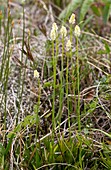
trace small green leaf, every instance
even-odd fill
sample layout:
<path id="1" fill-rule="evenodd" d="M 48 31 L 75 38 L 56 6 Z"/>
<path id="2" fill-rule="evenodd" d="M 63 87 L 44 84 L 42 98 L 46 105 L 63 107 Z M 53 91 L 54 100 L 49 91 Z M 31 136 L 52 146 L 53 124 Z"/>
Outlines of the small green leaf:
<path id="1" fill-rule="evenodd" d="M 101 16 L 101 12 L 100 8 L 99 8 L 94 5 L 92 5 L 91 8 L 94 14 L 99 17 Z"/>
<path id="2" fill-rule="evenodd" d="M 5 151 L 5 149 L 3 145 L 2 144 L 1 142 L 0 144 L 0 155 L 4 155 Z"/>
<path id="3" fill-rule="evenodd" d="M 96 53 L 101 54 L 109 54 L 111 50 L 110 49 L 109 45 L 105 42 L 104 41 L 105 47 L 104 45 L 105 49 L 106 50 L 100 50 Z"/>
<path id="4" fill-rule="evenodd" d="M 2 143 L 0 143 L 0 169 L 3 169 L 4 159 L 5 149 Z"/>
<path id="5" fill-rule="evenodd" d="M 107 54 L 107 51 L 105 50 L 100 50 L 96 53 L 99 54 Z"/>
<path id="6" fill-rule="evenodd" d="M 52 85 L 52 82 L 48 81 L 50 82 L 45 82 L 43 86 L 44 88 L 49 87 Z"/>
<path id="7" fill-rule="evenodd" d="M 107 53 L 109 54 L 111 50 L 110 49 L 109 45 L 105 42 L 105 48 Z"/>

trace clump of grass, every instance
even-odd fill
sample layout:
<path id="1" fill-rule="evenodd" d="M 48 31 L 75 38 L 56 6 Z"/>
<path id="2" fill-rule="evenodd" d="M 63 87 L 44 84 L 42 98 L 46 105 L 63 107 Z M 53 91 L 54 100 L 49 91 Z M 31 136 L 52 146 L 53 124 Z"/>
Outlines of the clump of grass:
<path id="1" fill-rule="evenodd" d="M 8 82 L 8 78 L 10 74 L 10 55 L 11 57 L 10 43 L 12 31 L 12 23 L 11 25 L 12 19 L 10 14 L 10 10 L 9 8 L 6 15 L 7 19 L 6 25 L 4 25 L 5 34 L 4 41 L 3 54 L 1 63 L 0 74 L 0 81 L 3 82 L 3 94 L 2 99 L 0 105 L 1 107 L 3 100 L 5 104 L 4 105 L 4 130 L 6 130 L 7 122 L 6 123 L 7 115 L 7 110 L 6 112 L 7 104 L 7 92 Z M 3 15 L 5 19 L 5 14 L 3 14 Z M 5 139 L 5 136 L 4 137 Z"/>

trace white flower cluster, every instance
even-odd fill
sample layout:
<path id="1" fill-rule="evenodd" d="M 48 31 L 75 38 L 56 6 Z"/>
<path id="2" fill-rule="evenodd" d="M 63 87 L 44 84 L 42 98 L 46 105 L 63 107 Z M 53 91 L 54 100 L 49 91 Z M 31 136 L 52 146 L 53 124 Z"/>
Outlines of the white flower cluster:
<path id="1" fill-rule="evenodd" d="M 56 38 L 58 34 L 58 27 L 56 23 L 55 22 L 52 24 L 52 28 L 50 33 L 50 37 L 52 41 L 56 40 Z M 64 39 L 67 35 L 67 30 L 65 26 L 62 26 L 60 30 L 60 34 Z M 74 33 L 76 37 L 79 37 L 81 33 L 81 32 L 80 28 L 77 24 L 74 29 Z M 75 25 L 75 14 L 73 13 L 69 19 L 69 23 L 73 25 L 74 23 Z M 66 44 L 66 51 L 69 51 L 71 48 L 71 42 L 69 39 Z"/>
<path id="2" fill-rule="evenodd" d="M 69 21 L 70 24 L 75 24 L 75 14 L 73 13 L 70 18 Z"/>
<path id="3" fill-rule="evenodd" d="M 25 4 L 26 0 L 21 0 L 21 3 L 24 4 Z"/>
<path id="4" fill-rule="evenodd" d="M 75 27 L 74 33 L 76 37 L 79 37 L 81 33 L 80 28 L 77 24 Z"/>
<path id="5" fill-rule="evenodd" d="M 69 39 L 66 44 L 66 51 L 70 51 L 71 47 L 71 41 Z"/>
<path id="6" fill-rule="evenodd" d="M 67 33 L 67 30 L 65 26 L 62 26 L 60 30 L 60 33 L 62 37 L 66 37 Z"/>
<path id="7" fill-rule="evenodd" d="M 57 35 L 58 27 L 56 23 L 54 22 L 52 26 L 52 28 L 50 34 L 51 40 L 55 41 L 54 40 L 56 39 Z"/>
<path id="8" fill-rule="evenodd" d="M 58 35 L 58 27 L 56 23 L 55 22 L 52 24 L 52 28 L 50 33 L 50 37 L 52 41 L 55 41 Z M 65 26 L 62 26 L 60 30 L 60 35 L 63 37 L 61 38 L 65 38 L 67 35 L 67 30 Z M 80 28 L 77 24 L 74 29 L 74 33 L 76 37 L 79 37 L 81 33 L 81 32 Z M 70 51 L 72 47 L 72 43 L 70 39 L 68 39 L 66 45 L 66 51 Z M 73 13 L 69 19 L 69 24 L 73 24 L 71 25 L 75 24 L 75 14 Z M 34 70 L 34 77 L 39 78 L 39 72 L 36 70 Z M 25 0 L 22 0 L 22 2 L 25 2 Z"/>
<path id="9" fill-rule="evenodd" d="M 34 78 L 39 78 L 39 72 L 36 70 L 34 70 Z"/>

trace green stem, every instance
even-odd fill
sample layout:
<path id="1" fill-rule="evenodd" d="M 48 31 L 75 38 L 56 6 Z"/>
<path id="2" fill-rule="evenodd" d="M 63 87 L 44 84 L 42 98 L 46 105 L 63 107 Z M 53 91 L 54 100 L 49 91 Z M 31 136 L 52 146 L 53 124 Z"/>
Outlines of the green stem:
<path id="1" fill-rule="evenodd" d="M 76 37 L 77 43 L 76 49 L 77 61 L 77 84 L 78 98 L 77 109 L 78 123 L 78 127 L 79 133 L 81 131 L 81 127 L 80 114 L 80 87 L 79 89 L 80 83 L 79 70 L 79 61 L 78 48 L 78 37 Z"/>
<path id="2" fill-rule="evenodd" d="M 38 99 L 37 106 L 36 115 L 37 113 L 36 120 L 36 142 L 37 140 L 37 135 L 38 125 L 38 121 L 39 117 L 38 114 L 40 105 L 41 91 L 40 79 L 38 77 Z"/>
<path id="3" fill-rule="evenodd" d="M 70 40 L 72 44 L 73 35 L 73 32 L 72 23 L 70 26 Z"/>
<path id="4" fill-rule="evenodd" d="M 58 117 L 59 117 L 59 121 L 60 121 L 62 114 L 63 98 L 64 93 L 63 82 L 63 71 L 64 57 L 64 37 L 62 37 L 62 53 L 61 62 L 61 66 L 60 79 L 60 97 L 59 110 L 57 118 Z"/>
<path id="5" fill-rule="evenodd" d="M 76 85 L 75 80 L 74 73 L 75 71 L 74 64 L 72 56 L 72 50 L 70 51 L 70 55 L 71 61 L 70 59 L 71 63 L 71 77 L 72 87 L 71 85 L 72 92 L 74 95 L 74 106 L 73 106 L 73 103 L 72 104 L 73 107 L 72 107 L 71 108 L 71 113 L 73 110 L 73 108 L 74 107 L 74 111 L 75 111 L 76 107 L 77 103 L 76 105 L 76 101 L 75 88 Z M 70 38 L 71 44 L 74 42 L 72 41 L 73 39 L 73 32 L 72 23 L 70 26 Z"/>
<path id="6" fill-rule="evenodd" d="M 54 160 L 54 148 L 52 146 L 54 146 L 54 136 L 56 124 L 55 123 L 55 102 L 56 88 L 56 57 L 54 51 L 54 41 L 52 41 L 52 51 L 53 65 L 53 96 L 52 111 L 52 141 L 51 146 L 52 144 L 51 149 L 50 147 L 51 151 L 50 149 L 51 154 L 51 158 L 53 162 Z"/>
<path id="7" fill-rule="evenodd" d="M 66 74 L 66 92 L 67 102 L 68 116 L 68 123 L 70 129 L 70 115 L 69 102 L 68 92 L 70 91 L 68 91 L 69 87 L 69 53 L 65 54 L 67 55 L 67 61 Z"/>
<path id="8" fill-rule="evenodd" d="M 56 65 L 54 51 L 54 40 L 52 43 L 52 50 L 53 64 L 53 100 L 52 113 L 52 121 L 53 131 L 55 128 L 55 96 L 56 82 Z"/>

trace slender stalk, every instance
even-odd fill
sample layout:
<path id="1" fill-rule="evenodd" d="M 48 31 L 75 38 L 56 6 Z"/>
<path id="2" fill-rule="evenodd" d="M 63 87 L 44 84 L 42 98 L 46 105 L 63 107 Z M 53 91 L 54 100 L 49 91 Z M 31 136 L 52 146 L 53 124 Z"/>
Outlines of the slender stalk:
<path id="1" fill-rule="evenodd" d="M 38 78 L 38 101 L 36 107 L 37 105 L 36 110 L 36 116 L 37 114 L 36 119 L 36 140 L 37 142 L 37 138 L 38 126 L 38 121 L 39 119 L 38 114 L 40 105 L 41 91 L 40 78 Z"/>
<path id="2" fill-rule="evenodd" d="M 62 114 L 63 98 L 64 92 L 63 79 L 63 75 L 64 77 L 63 72 L 63 66 L 64 62 L 63 64 L 64 56 L 64 37 L 62 37 L 62 53 L 61 62 L 61 66 L 60 79 L 60 96 L 59 109 L 59 113 L 57 114 L 60 114 L 56 117 L 59 117 L 59 121 L 60 121 Z"/>
<path id="3" fill-rule="evenodd" d="M 66 55 L 67 57 L 67 61 L 66 74 L 66 92 L 67 102 L 68 116 L 68 123 L 70 129 L 70 112 L 69 103 L 69 99 L 68 95 L 69 91 L 68 88 L 69 90 L 69 54 L 68 51 Z"/>
<path id="4" fill-rule="evenodd" d="M 76 49 L 77 63 L 77 84 L 78 98 L 77 109 L 78 123 L 78 127 L 79 133 L 81 131 L 81 127 L 80 114 L 80 88 L 79 90 L 80 82 L 79 69 L 79 61 L 78 48 L 78 37 L 76 37 L 77 42 Z"/>
<path id="5" fill-rule="evenodd" d="M 73 32 L 72 23 L 70 26 L 70 40 L 72 43 L 73 36 Z"/>
<path id="6" fill-rule="evenodd" d="M 52 112 L 52 121 L 53 131 L 55 128 L 55 97 L 56 83 L 56 66 L 55 59 L 54 46 L 54 41 L 52 41 L 52 50 L 53 64 L 53 99 Z"/>
<path id="7" fill-rule="evenodd" d="M 52 149 L 55 149 L 51 146 L 54 146 L 54 140 L 55 126 L 56 126 L 55 123 L 55 102 L 56 88 L 56 62 L 54 48 L 54 41 L 52 41 L 52 52 L 53 66 L 53 95 L 52 110 L 52 137 L 50 145 L 50 149 L 51 157 L 52 161 L 54 161 L 54 150 Z"/>
<path id="8" fill-rule="evenodd" d="M 72 65 L 71 70 L 71 74 L 72 78 L 71 76 L 72 81 L 71 79 L 72 85 L 72 92 L 74 95 L 74 112 L 77 104 L 76 103 L 75 87 L 75 82 L 74 73 L 75 71 L 74 64 L 72 56 L 72 50 L 70 51 L 70 55 L 71 67 Z M 73 38 L 73 30 L 72 26 L 73 26 L 71 23 L 70 28 L 70 40 L 72 45 L 73 41 L 72 43 Z M 73 111 L 73 107 L 72 106 L 71 109 L 71 113 Z M 73 106 L 73 102 L 72 105 Z"/>
<path id="9" fill-rule="evenodd" d="M 39 119 L 39 114 L 38 116 L 40 105 L 41 91 L 40 78 L 38 78 L 38 101 L 36 107 L 36 141 L 37 143 L 37 141 L 39 137 L 38 133 Z M 37 166 L 38 159 L 38 155 L 37 151 L 36 151 L 36 164 Z M 37 144 L 36 142 L 36 150 L 37 150 L 38 142 Z"/>

